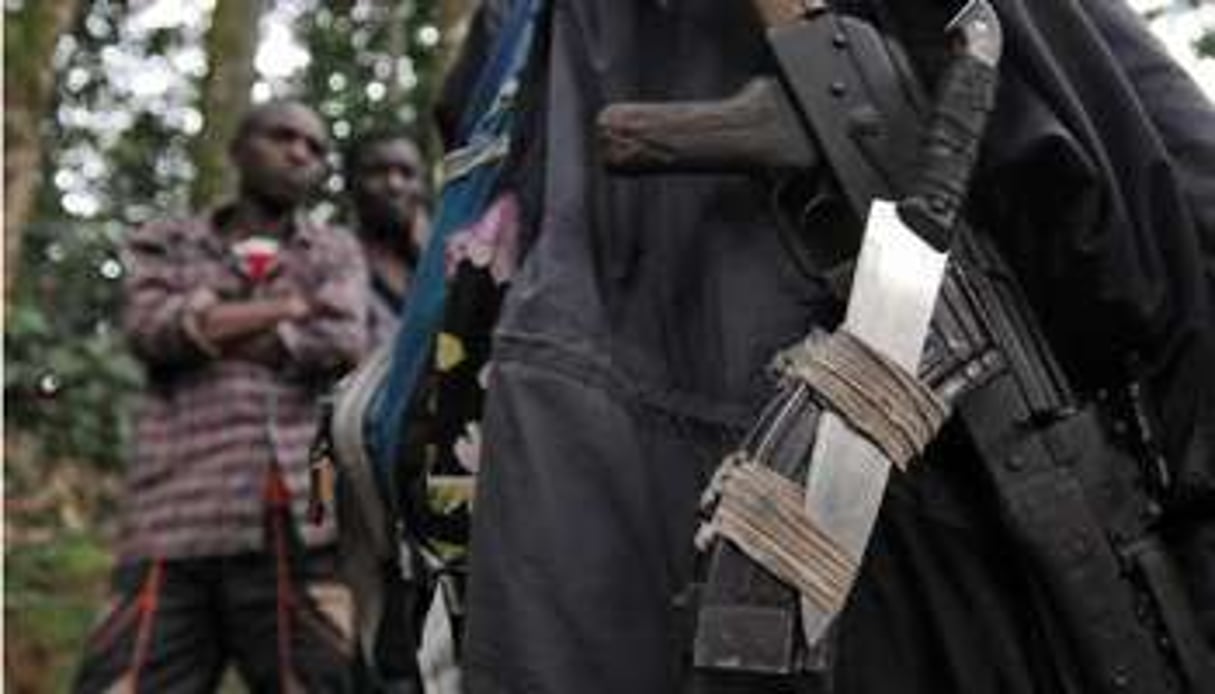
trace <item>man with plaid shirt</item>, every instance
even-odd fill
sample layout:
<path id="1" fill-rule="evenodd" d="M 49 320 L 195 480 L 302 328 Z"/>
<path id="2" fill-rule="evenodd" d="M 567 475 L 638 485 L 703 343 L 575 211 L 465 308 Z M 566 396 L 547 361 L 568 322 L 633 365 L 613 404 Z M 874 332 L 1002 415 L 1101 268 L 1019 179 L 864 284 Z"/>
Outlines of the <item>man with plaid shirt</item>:
<path id="1" fill-rule="evenodd" d="M 129 472 L 112 607 L 89 639 L 77 691 L 213 692 L 226 666 L 232 662 L 253 691 L 348 691 L 351 653 L 350 594 L 336 579 L 333 523 L 303 523 L 308 491 L 308 446 L 316 427 L 317 397 L 364 353 L 367 337 L 367 273 L 359 246 L 350 235 L 306 221 L 299 210 L 324 173 L 328 141 L 324 124 L 311 109 L 291 101 L 274 101 L 254 108 L 242 121 L 230 152 L 240 174 L 239 193 L 234 203 L 193 219 L 153 223 L 131 234 L 127 242 L 128 278 L 124 324 L 133 350 L 146 366 L 149 380 L 138 417 L 134 459 Z"/>

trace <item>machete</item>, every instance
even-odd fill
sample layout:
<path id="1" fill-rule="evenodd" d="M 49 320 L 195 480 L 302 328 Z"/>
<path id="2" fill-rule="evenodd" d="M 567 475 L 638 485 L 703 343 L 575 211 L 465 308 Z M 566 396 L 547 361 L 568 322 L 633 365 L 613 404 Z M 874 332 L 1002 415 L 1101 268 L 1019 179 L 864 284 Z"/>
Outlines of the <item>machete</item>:
<path id="1" fill-rule="evenodd" d="M 970 0 L 945 28 L 956 51 L 938 86 L 938 97 L 919 146 L 919 160 L 910 194 L 897 204 L 877 199 L 871 202 L 842 329 L 907 373 L 916 373 L 948 258 L 950 239 L 964 198 L 986 120 L 993 104 L 1002 42 L 998 18 L 986 0 Z M 808 519 L 855 568 L 861 561 L 883 497 L 891 462 L 874 441 L 831 411 L 820 418 L 805 486 L 804 506 Z M 823 23 L 838 21 L 824 4 L 804 2 L 755 2 L 768 28 L 768 38 L 785 80 L 806 118 L 814 125 L 813 99 L 830 98 L 800 79 L 806 32 L 823 32 Z M 842 600 L 819 600 L 802 596 L 803 631 L 808 645 L 816 646 L 842 606 Z M 878 176 L 867 162 L 858 161 L 855 166 L 836 170 L 837 175 Z M 845 596 L 856 576 L 854 567 L 839 588 Z M 818 144 L 829 152 L 834 144 L 826 140 Z M 839 585 L 838 570 L 830 578 Z"/>

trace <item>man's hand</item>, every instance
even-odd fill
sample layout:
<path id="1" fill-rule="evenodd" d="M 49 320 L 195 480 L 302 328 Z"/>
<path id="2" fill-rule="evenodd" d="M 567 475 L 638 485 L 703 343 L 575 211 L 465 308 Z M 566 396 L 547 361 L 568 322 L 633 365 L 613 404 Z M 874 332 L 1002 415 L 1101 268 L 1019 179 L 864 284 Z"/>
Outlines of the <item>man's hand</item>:
<path id="1" fill-rule="evenodd" d="M 267 342 L 279 343 L 274 331 L 280 322 L 305 319 L 314 313 L 314 305 L 302 294 L 294 292 L 285 295 L 240 301 L 221 302 L 186 318 L 187 332 L 207 351 L 218 355 L 247 356 L 259 362 L 281 358 L 282 353 L 281 343 L 276 350 L 267 346 Z"/>

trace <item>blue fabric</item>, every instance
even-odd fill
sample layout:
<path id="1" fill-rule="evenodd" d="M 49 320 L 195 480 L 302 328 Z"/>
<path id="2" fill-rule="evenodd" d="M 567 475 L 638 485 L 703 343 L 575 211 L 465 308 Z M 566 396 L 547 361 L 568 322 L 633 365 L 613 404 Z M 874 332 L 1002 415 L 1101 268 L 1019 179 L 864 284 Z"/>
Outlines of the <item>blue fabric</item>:
<path id="1" fill-rule="evenodd" d="M 409 408 L 430 361 L 431 348 L 442 319 L 446 297 L 445 250 L 448 237 L 478 220 L 493 200 L 507 156 L 491 158 L 460 177 L 452 178 L 450 171 L 439 196 L 437 211 L 428 242 L 409 290 L 395 342 L 390 368 L 371 405 L 365 423 L 370 457 L 383 493 L 396 506 L 392 473 L 400 457 Z M 505 138 L 510 139 L 516 119 L 515 98 L 519 77 L 530 53 L 535 24 L 545 0 L 520 0 L 514 4 L 481 72 L 458 126 L 456 141 L 468 152 L 483 151 Z"/>

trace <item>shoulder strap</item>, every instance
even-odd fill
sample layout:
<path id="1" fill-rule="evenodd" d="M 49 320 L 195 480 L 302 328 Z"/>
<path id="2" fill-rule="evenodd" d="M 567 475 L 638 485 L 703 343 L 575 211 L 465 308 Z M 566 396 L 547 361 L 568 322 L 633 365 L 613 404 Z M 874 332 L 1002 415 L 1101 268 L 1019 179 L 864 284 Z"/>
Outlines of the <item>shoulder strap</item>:
<path id="1" fill-rule="evenodd" d="M 431 352 L 431 346 L 441 320 L 446 297 L 445 246 L 452 233 L 476 221 L 487 208 L 497 188 L 511 147 L 518 113 L 516 95 L 522 73 L 531 54 L 537 20 L 546 4 L 545 0 L 519 0 L 514 3 L 478 75 L 475 88 L 460 119 L 456 141 L 459 145 L 446 156 L 435 222 L 409 291 L 386 379 L 379 390 L 366 419 L 368 447 L 382 491 L 395 503 L 393 471 L 401 455 L 405 421 Z"/>

